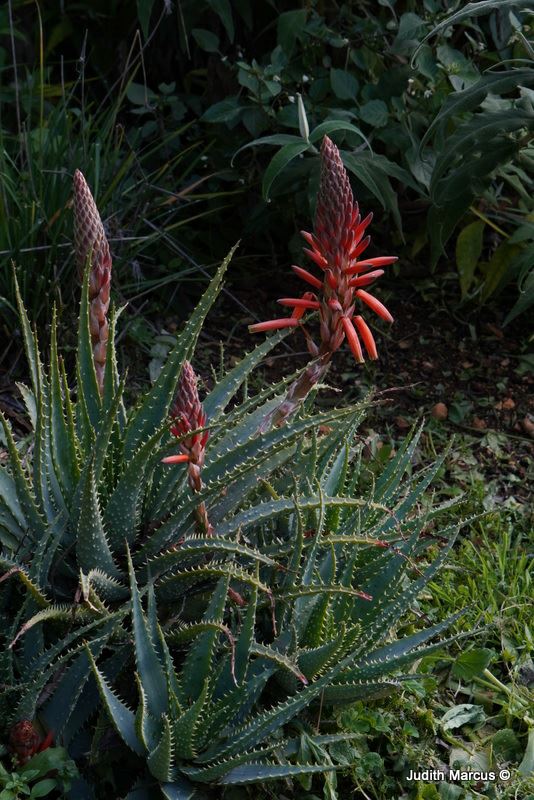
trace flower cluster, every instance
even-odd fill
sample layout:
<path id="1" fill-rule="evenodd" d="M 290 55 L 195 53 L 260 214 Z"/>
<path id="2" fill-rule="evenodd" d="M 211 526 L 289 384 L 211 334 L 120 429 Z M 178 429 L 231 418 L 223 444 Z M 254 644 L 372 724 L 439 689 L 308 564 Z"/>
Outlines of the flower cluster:
<path id="1" fill-rule="evenodd" d="M 51 745 L 53 737 L 52 732 L 49 732 L 43 740 L 31 720 L 21 720 L 13 725 L 10 730 L 8 747 L 10 752 L 16 757 L 19 764 L 24 765 L 33 755 L 46 749 Z"/>
<path id="2" fill-rule="evenodd" d="M 199 398 L 196 373 L 189 361 L 185 361 L 182 370 L 175 399 L 170 411 L 170 415 L 173 421 L 170 430 L 174 436 L 181 439 L 179 446 L 182 452 L 162 459 L 163 463 L 169 464 L 188 463 L 188 474 L 189 484 L 193 492 L 200 492 L 202 488 L 201 471 L 204 463 L 205 447 L 209 437 L 209 430 L 198 430 L 206 427 L 207 418 Z M 205 504 L 201 503 L 197 510 L 197 518 L 201 531 L 209 535 L 213 532 L 207 516 Z"/>
<path id="3" fill-rule="evenodd" d="M 99 391 L 103 394 L 103 386 L 108 338 L 109 337 L 107 315 L 109 307 L 112 260 L 108 243 L 100 215 L 88 185 L 81 171 L 76 170 L 74 174 L 74 225 L 75 255 L 80 277 L 84 274 L 88 259 L 90 259 L 89 290 L 89 323 L 95 369 Z"/>
<path id="4" fill-rule="evenodd" d="M 372 332 L 363 317 L 356 310 L 358 304 L 368 307 L 384 320 L 392 322 L 393 318 L 385 306 L 366 289 L 383 274 L 383 267 L 397 261 L 396 256 L 383 256 L 365 259 L 362 255 L 369 245 L 371 237 L 365 234 L 372 219 L 371 213 L 362 220 L 358 204 L 354 200 L 348 176 L 337 148 L 326 135 L 321 146 L 321 178 L 313 233 L 303 231 L 302 235 L 309 247 L 303 251 L 322 272 L 320 278 L 299 266 L 292 267 L 297 276 L 312 287 L 316 292 L 307 291 L 301 298 L 283 297 L 277 302 L 293 310 L 290 317 L 267 321 L 250 326 L 251 333 L 299 326 L 307 309 L 319 311 L 321 345 L 317 346 L 305 330 L 309 350 L 312 355 L 329 358 L 341 345 L 345 337 L 356 360 L 360 363 L 364 361 L 361 341 L 371 359 L 378 358 L 376 345 Z"/>
<path id="5" fill-rule="evenodd" d="M 181 454 L 170 456 L 163 459 L 163 463 L 171 464 L 188 462 L 199 466 L 203 465 L 205 448 L 209 435 L 209 430 L 192 433 L 205 427 L 207 419 L 199 398 L 197 383 L 197 377 L 192 366 L 189 361 L 185 361 L 183 366 L 175 399 L 170 411 L 173 423 L 170 429 L 172 434 L 177 438 L 192 434 L 181 440 L 180 444 Z"/>

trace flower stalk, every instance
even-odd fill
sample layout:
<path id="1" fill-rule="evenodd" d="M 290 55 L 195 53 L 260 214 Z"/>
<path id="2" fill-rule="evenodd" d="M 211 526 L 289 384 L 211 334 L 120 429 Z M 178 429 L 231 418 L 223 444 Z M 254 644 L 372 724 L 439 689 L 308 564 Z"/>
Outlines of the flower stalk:
<path id="1" fill-rule="evenodd" d="M 289 418 L 327 372 L 332 357 L 345 339 L 357 363 L 364 363 L 364 349 L 370 359 L 378 358 L 376 343 L 370 327 L 358 311 L 359 307 L 371 309 L 377 316 L 391 323 L 394 319 L 384 304 L 366 289 L 385 273 L 382 268 L 396 262 L 396 256 L 382 256 L 365 259 L 362 255 L 371 242 L 367 229 L 372 219 L 372 213 L 362 219 L 358 204 L 354 199 L 349 179 L 338 149 L 326 135 L 321 145 L 321 176 L 313 232 L 301 231 L 307 246 L 303 252 L 321 272 L 319 276 L 297 265 L 291 266 L 296 275 L 315 290 L 306 292 L 302 297 L 284 297 L 277 302 L 293 310 L 291 316 L 250 325 L 249 330 L 254 333 L 301 326 L 305 334 L 308 350 L 314 359 L 289 389 L 282 403 L 262 423 L 259 431 L 266 431 L 271 425 L 280 426 Z M 303 315 L 308 311 L 319 311 L 320 344 L 316 344 L 311 335 L 303 326 Z"/>
<path id="2" fill-rule="evenodd" d="M 106 357 L 109 332 L 107 315 L 109 307 L 112 262 L 109 245 L 98 209 L 88 185 L 81 171 L 77 169 L 74 174 L 74 227 L 75 255 L 80 278 L 82 280 L 89 260 L 89 324 L 98 389 L 101 396 L 103 392 Z"/>

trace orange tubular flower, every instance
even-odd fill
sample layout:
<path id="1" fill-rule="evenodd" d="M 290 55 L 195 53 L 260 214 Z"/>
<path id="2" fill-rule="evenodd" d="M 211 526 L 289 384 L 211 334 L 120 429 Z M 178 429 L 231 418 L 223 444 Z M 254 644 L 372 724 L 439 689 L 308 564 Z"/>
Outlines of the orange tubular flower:
<path id="1" fill-rule="evenodd" d="M 360 258 L 371 241 L 366 231 L 372 219 L 371 213 L 362 220 L 358 204 L 354 200 L 348 176 L 337 148 L 326 135 L 321 146 L 321 178 L 317 204 L 314 232 L 301 232 L 308 246 L 303 251 L 322 272 L 320 278 L 298 266 L 292 267 L 296 275 L 316 290 L 316 294 L 308 292 L 301 298 L 281 298 L 278 303 L 293 309 L 292 317 L 268 321 L 250 326 L 251 333 L 297 326 L 306 310 L 319 310 L 321 344 L 318 348 L 307 334 L 307 341 L 311 354 L 321 357 L 323 366 L 346 339 L 357 362 L 362 363 L 364 359 L 360 338 L 369 357 L 374 360 L 379 356 L 370 327 L 356 311 L 356 305 L 367 306 L 385 321 L 393 322 L 392 316 L 382 303 L 361 287 L 368 287 L 383 274 L 384 269 L 376 269 L 392 264 L 398 259 L 394 256 L 383 256 L 366 259 Z"/>

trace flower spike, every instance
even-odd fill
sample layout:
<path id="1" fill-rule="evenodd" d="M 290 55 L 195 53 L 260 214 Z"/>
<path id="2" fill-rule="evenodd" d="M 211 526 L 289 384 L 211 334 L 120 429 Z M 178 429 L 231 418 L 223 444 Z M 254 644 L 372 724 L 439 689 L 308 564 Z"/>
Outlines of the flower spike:
<path id="1" fill-rule="evenodd" d="M 170 464 L 188 463 L 188 479 L 191 490 L 196 493 L 200 492 L 203 486 L 201 476 L 205 455 L 205 447 L 209 437 L 209 431 L 198 430 L 206 427 L 207 417 L 199 398 L 197 383 L 197 377 L 193 368 L 189 361 L 185 361 L 183 365 L 174 402 L 170 410 L 170 414 L 173 421 L 170 430 L 175 437 L 181 438 L 180 445 L 181 453 L 163 458 L 161 463 Z M 213 529 L 209 522 L 206 506 L 203 501 L 196 509 L 197 522 L 202 533 L 211 536 Z"/>
<path id="2" fill-rule="evenodd" d="M 368 307 L 384 320 L 392 323 L 393 317 L 383 304 L 362 287 L 368 287 L 383 275 L 383 267 L 396 262 L 397 256 L 361 257 L 372 240 L 366 232 L 374 216 L 370 213 L 362 219 L 359 206 L 354 199 L 348 176 L 337 147 L 326 135 L 321 145 L 321 173 L 313 232 L 301 231 L 302 236 L 308 246 L 302 251 L 320 269 L 321 274 L 317 276 L 299 266 L 291 266 L 296 275 L 314 288 L 315 294 L 308 293 L 300 298 L 282 298 L 278 302 L 293 309 L 292 317 L 251 325 L 249 331 L 256 332 L 302 326 L 304 314 L 309 310 L 319 310 L 320 346 L 315 344 L 306 328 L 302 328 L 306 337 L 308 349 L 315 359 L 291 388 L 281 406 L 266 419 L 260 430 L 266 430 L 270 424 L 281 425 L 326 372 L 334 352 L 346 341 L 356 361 L 361 364 L 364 360 L 360 337 L 370 358 L 375 360 L 378 355 L 375 340 L 366 322 L 357 310 L 357 306 Z"/>
<path id="3" fill-rule="evenodd" d="M 109 246 L 99 212 L 88 185 L 81 171 L 76 169 L 73 180 L 74 194 L 74 227 L 75 255 L 80 279 L 84 274 L 88 259 L 90 259 L 89 288 L 89 324 L 98 389 L 101 396 L 103 393 L 104 376 L 108 339 L 108 324 L 107 315 L 109 307 L 112 261 Z"/>

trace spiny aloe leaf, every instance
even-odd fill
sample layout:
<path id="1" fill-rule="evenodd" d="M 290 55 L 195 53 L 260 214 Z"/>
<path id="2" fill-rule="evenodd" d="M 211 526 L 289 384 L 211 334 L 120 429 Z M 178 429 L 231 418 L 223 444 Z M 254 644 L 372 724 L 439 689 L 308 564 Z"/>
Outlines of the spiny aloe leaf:
<path id="1" fill-rule="evenodd" d="M 228 521 L 220 524 L 217 531 L 220 536 L 227 536 L 241 529 L 245 529 L 253 524 L 261 523 L 292 511 L 294 507 L 294 500 L 284 498 L 279 500 L 261 503 L 254 507 L 245 510 L 237 514 Z M 378 504 L 373 503 L 365 499 L 338 497 L 333 498 L 325 497 L 324 502 L 325 507 L 336 506 L 343 508 L 368 507 L 375 507 L 389 514 L 389 510 Z M 303 511 L 320 508 L 321 502 L 318 497 L 305 497 L 298 500 L 299 507 Z"/>
<path id="2" fill-rule="evenodd" d="M 248 496 L 258 485 L 258 475 L 256 470 L 250 469 L 240 475 L 226 487 L 220 498 L 214 500 L 209 510 L 209 517 L 213 526 L 217 529 L 218 523 L 237 509 L 244 497 Z M 290 446 L 270 456 L 261 463 L 261 473 L 263 482 L 268 480 L 269 476 L 290 459 L 294 448 Z"/>
<path id="3" fill-rule="evenodd" d="M 166 783 L 160 784 L 160 789 L 166 800 L 207 800 L 204 794 L 200 792 L 185 779 L 180 777 L 174 779 L 172 783 Z"/>
<path id="4" fill-rule="evenodd" d="M 83 651 L 73 660 L 67 669 L 62 675 L 57 687 L 41 712 L 41 716 L 46 722 L 48 728 L 54 731 L 55 737 L 61 737 L 65 727 L 68 723 L 72 714 L 76 712 L 77 704 L 86 683 L 92 674 L 91 665 L 87 656 L 87 652 Z M 98 637 L 91 640 L 87 645 L 95 659 L 99 658 L 107 644 L 118 620 L 114 619 L 104 626 Z"/>
<path id="5" fill-rule="evenodd" d="M 235 678 L 238 684 L 245 680 L 249 659 L 250 649 L 254 639 L 254 630 L 256 619 L 256 613 L 258 598 L 258 588 L 253 586 L 248 599 L 248 605 L 247 610 L 236 645 L 235 658 Z"/>
<path id="6" fill-rule="evenodd" d="M 53 481 L 57 481 L 54 470 L 50 448 L 49 431 L 50 427 L 49 416 L 49 386 L 43 371 L 39 370 L 38 376 L 39 384 L 36 399 L 37 411 L 34 444 L 34 449 L 32 463 L 33 471 L 32 480 L 37 499 L 49 523 L 57 517 L 60 510 L 64 510 L 64 503 L 60 490 L 53 498 Z"/>
<path id="7" fill-rule="evenodd" d="M 334 466 L 341 458 L 341 464 L 344 459 L 340 442 L 344 441 L 350 444 L 355 436 L 361 424 L 365 414 L 372 405 L 372 393 L 370 392 L 355 406 L 352 419 L 348 421 L 344 420 L 328 425 L 332 430 L 316 442 L 317 452 L 316 458 L 317 464 L 317 474 L 314 473 L 314 479 L 320 481 L 326 494 L 341 494 L 340 488 L 336 488 L 336 479 L 340 466 Z M 331 485 L 327 486 L 327 481 L 331 481 Z"/>
<path id="8" fill-rule="evenodd" d="M 256 561 L 273 567 L 277 567 L 277 562 L 257 549 L 238 543 L 214 536 L 212 537 L 192 537 L 182 542 L 161 555 L 153 557 L 148 563 L 151 574 L 158 575 L 177 565 L 183 565 L 190 558 L 195 559 L 203 555 L 215 555 L 219 558 L 226 554 L 232 557 L 240 557 L 248 560 Z"/>
<path id="9" fill-rule="evenodd" d="M 202 711 L 206 702 L 208 691 L 208 679 L 206 679 L 202 688 L 198 696 L 195 700 L 180 717 L 173 719 L 172 727 L 176 758 L 186 760 L 196 757 L 195 744 L 195 738 L 196 728 Z"/>
<path id="10" fill-rule="evenodd" d="M 233 692 L 236 686 L 242 684 L 245 679 L 250 659 L 250 650 L 254 641 L 258 595 L 258 585 L 253 585 L 250 590 L 246 611 L 237 640 L 234 651 L 234 662 L 232 670 L 232 662 L 228 660 L 217 681 L 213 694 L 214 699 L 219 699 L 229 692 Z M 256 577 L 259 582 L 259 565 L 256 569 Z"/>
<path id="11" fill-rule="evenodd" d="M 224 415 L 224 425 L 210 427 L 209 453 L 212 459 L 231 451 L 235 447 L 246 442 L 256 433 L 263 417 L 282 401 L 282 395 L 264 403 L 264 399 L 271 396 L 275 390 L 279 390 L 290 383 L 290 378 L 283 380 L 277 387 L 269 387 Z M 172 471 L 167 468 L 164 472 L 157 472 L 157 490 L 148 508 L 149 514 L 153 517 L 161 516 L 168 509 L 171 502 L 177 498 L 177 494 L 185 489 L 184 472 L 177 470 Z M 244 480 L 243 470 L 238 469 L 235 475 L 236 480 L 240 481 Z M 225 476 L 225 490 L 230 481 L 230 476 Z M 267 470 L 268 460 L 262 464 L 262 471 Z M 250 409 L 255 409 L 254 413 L 250 413 Z M 284 460 L 288 456 L 282 455 Z"/>
<path id="12" fill-rule="evenodd" d="M 198 336 L 205 318 L 220 290 L 224 274 L 236 248 L 234 247 L 222 263 L 207 289 L 184 328 L 151 390 L 146 395 L 140 407 L 133 415 L 127 427 L 124 450 L 127 459 L 132 457 L 142 442 L 152 435 L 166 417 L 174 396 L 184 360 L 191 358 Z"/>
<path id="13" fill-rule="evenodd" d="M 326 519 L 326 509 L 325 494 L 319 486 L 318 495 L 318 500 L 315 530 L 312 542 L 312 545 L 307 554 L 304 566 L 303 565 L 302 582 L 302 586 L 309 586 L 312 582 L 316 564 L 316 558 L 320 541 L 324 532 L 324 527 Z M 302 501 L 298 500 L 298 505 L 301 510 L 303 509 Z"/>
<path id="14" fill-rule="evenodd" d="M 16 577 L 24 585 L 38 605 L 42 607 L 48 606 L 50 602 L 46 595 L 46 589 L 38 584 L 28 573 L 25 565 L 21 564 L 16 560 L 0 554 L 0 568 L 6 572 L 0 577 L 0 583 L 10 577 Z"/>
<path id="15" fill-rule="evenodd" d="M 91 463 L 86 471 L 81 497 L 79 518 L 77 529 L 76 547 L 78 562 L 83 571 L 87 573 L 91 570 L 96 568 L 101 569 L 112 577 L 119 577 L 120 573 L 114 562 L 103 525 L 96 485 L 93 463 Z"/>
<path id="16" fill-rule="evenodd" d="M 26 526 L 26 522 L 18 499 L 16 485 L 14 479 L 4 466 L 0 465 L 0 502 L 4 504 L 10 514 L 22 529 Z"/>
<path id="17" fill-rule="evenodd" d="M 148 589 L 147 624 L 150 637 L 155 647 L 158 659 L 162 665 L 167 682 L 167 691 L 169 699 L 173 698 L 175 705 L 175 709 L 180 712 L 178 697 L 182 698 L 182 692 L 175 671 L 174 663 L 170 653 L 167 641 L 158 621 L 157 614 L 156 601 L 153 581 L 149 580 Z"/>
<path id="18" fill-rule="evenodd" d="M 425 571 L 422 576 L 415 580 L 407 587 L 399 589 L 398 596 L 388 603 L 384 603 L 382 607 L 378 606 L 371 622 L 363 627 L 357 651 L 353 657 L 369 651 L 370 647 L 382 639 L 385 631 L 406 612 L 412 602 L 440 568 L 454 543 L 456 537 L 452 536 L 448 544 L 443 549 L 439 556 Z"/>
<path id="19" fill-rule="evenodd" d="M 212 632 L 224 635 L 233 644 L 233 638 L 229 628 L 221 622 L 213 621 L 202 621 L 200 622 L 183 624 L 176 628 L 166 631 L 166 641 L 170 644 L 180 645 L 198 637 L 201 633 Z"/>
<path id="20" fill-rule="evenodd" d="M 6 443 L 8 448 L 9 460 L 14 484 L 16 488 L 18 501 L 25 519 L 28 525 L 30 537 L 34 541 L 45 535 L 47 531 L 47 525 L 41 510 L 37 505 L 33 494 L 30 488 L 30 484 L 24 472 L 16 446 L 13 437 L 10 425 L 0 410 L 0 423 L 2 426 Z"/>
<path id="21" fill-rule="evenodd" d="M 396 677 L 385 680 L 369 681 L 361 681 L 342 683 L 327 686 L 324 691 L 323 698 L 323 702 L 328 705 L 334 705 L 338 704 L 345 705 L 353 703 L 362 698 L 371 698 L 384 695 L 389 695 L 401 685 L 399 677 Z M 409 676 L 413 679 L 413 675 Z"/>
<path id="22" fill-rule="evenodd" d="M 160 781 L 165 782 L 172 780 L 173 776 L 173 745 L 171 727 L 167 714 L 163 714 L 162 717 L 163 728 L 161 738 L 158 744 L 147 756 L 147 766 L 152 775 Z"/>
<path id="23" fill-rule="evenodd" d="M 76 628 L 63 636 L 41 654 L 34 658 L 28 668 L 28 677 L 32 678 L 36 676 L 40 676 L 59 656 L 68 652 L 72 653 L 76 652 L 76 649 L 69 651 L 69 649 L 77 639 L 83 640 L 98 638 L 98 629 L 114 622 L 116 623 L 124 617 L 126 612 L 122 610 L 105 617 L 94 620 L 86 625 Z M 77 650 L 81 651 L 82 647 Z"/>
<path id="24" fill-rule="evenodd" d="M 24 556 L 24 548 L 20 549 L 23 543 L 25 532 L 16 521 L 7 509 L 0 504 L 0 547 L 4 547 L 7 552 L 18 552 Z"/>
<path id="25" fill-rule="evenodd" d="M 125 599 L 128 595 L 128 590 L 126 586 L 108 575 L 99 568 L 88 571 L 90 572 L 86 575 L 88 586 L 96 592 L 98 596 L 103 598 L 106 601 L 117 601 Z"/>
<path id="26" fill-rule="evenodd" d="M 99 484 L 101 477 L 105 459 L 107 455 L 111 437 L 119 409 L 121 405 L 125 387 L 126 377 L 125 375 L 118 387 L 116 392 L 111 401 L 109 411 L 105 414 L 103 414 L 97 432 L 93 452 L 94 471 L 96 483 Z"/>
<path id="27" fill-rule="evenodd" d="M 350 457 L 349 438 L 339 450 L 339 451 L 333 462 L 323 474 L 321 478 L 321 486 L 326 495 L 331 496 L 342 495 L 344 491 L 344 486 L 349 467 Z M 330 509 L 325 522 L 326 530 L 335 530 L 338 525 L 341 509 Z"/>
<path id="28" fill-rule="evenodd" d="M 389 518 L 379 525 L 377 529 L 371 529 L 373 534 L 380 536 L 394 527 L 398 526 L 399 522 L 403 520 L 432 482 L 444 461 L 447 456 L 447 451 L 427 470 L 425 470 L 425 475 L 407 495 L 408 496 L 394 507 Z"/>
<path id="29" fill-rule="evenodd" d="M 258 459 L 262 460 L 278 449 L 291 443 L 311 429 L 350 415 L 354 411 L 350 408 L 320 413 L 294 421 L 291 425 L 273 429 L 262 435 L 255 436 L 223 452 L 219 451 L 216 457 L 208 450 L 203 476 L 206 482 L 221 480 L 239 465 L 250 459 L 254 459 L 258 464 Z"/>
<path id="30" fill-rule="evenodd" d="M 235 755 L 237 753 L 256 746 L 266 740 L 268 736 L 276 730 L 278 730 L 309 704 L 331 680 L 330 673 L 314 683 L 300 691 L 297 695 L 267 711 L 255 716 L 242 726 L 228 730 L 226 740 L 215 744 L 208 748 L 206 752 L 196 758 L 198 763 L 206 763 L 213 760 Z M 343 669 L 340 664 L 337 670 Z"/>
<path id="31" fill-rule="evenodd" d="M 14 277 L 15 289 L 19 318 L 22 330 L 25 353 L 29 368 L 34 397 L 38 397 L 39 388 L 42 382 L 42 368 L 36 338 L 31 329 L 30 323 L 21 296 L 16 274 L 14 271 Z"/>
<path id="32" fill-rule="evenodd" d="M 462 611 L 431 627 L 387 645 L 377 650 L 355 663 L 354 667 L 348 672 L 353 679 L 366 680 L 379 677 L 409 663 L 415 659 L 434 651 L 459 638 L 455 636 L 422 649 L 421 645 L 440 634 L 452 625 L 463 615 Z"/>
<path id="33" fill-rule="evenodd" d="M 269 764 L 254 763 L 247 764 L 234 768 L 220 779 L 221 785 L 239 785 L 251 783 L 260 783 L 267 780 L 277 780 L 295 776 L 318 773 L 322 773 L 336 769 L 336 765 L 280 764 Z"/>
<path id="34" fill-rule="evenodd" d="M 91 457 L 94 447 L 94 443 L 96 438 L 95 429 L 91 421 L 84 395 L 79 393 L 77 397 L 75 418 L 76 424 L 76 431 L 80 449 L 80 460 L 83 465 Z"/>
<path id="35" fill-rule="evenodd" d="M 67 435 L 74 448 L 78 466 L 76 467 L 75 474 L 79 482 L 80 473 L 79 462 L 79 457 L 82 447 L 77 434 L 77 430 L 75 418 L 75 409 L 71 398 L 70 389 L 63 360 L 59 359 L 59 366 L 61 390 L 63 401 L 67 431 Z"/>
<path id="36" fill-rule="evenodd" d="M 249 353 L 230 371 L 219 381 L 203 401 L 203 407 L 209 421 L 214 422 L 218 421 L 224 410 L 230 401 L 235 395 L 245 380 L 253 370 L 267 355 L 273 349 L 288 335 L 288 330 L 278 332 L 268 338 Z"/>
<path id="37" fill-rule="evenodd" d="M 183 664 L 181 684 L 184 692 L 193 702 L 198 698 L 211 673 L 215 645 L 219 634 L 219 630 L 209 630 L 199 634 L 196 640 L 189 650 Z M 225 574 L 219 581 L 213 592 L 208 606 L 202 618 L 203 622 L 215 622 L 222 625 L 227 598 L 229 581 L 229 575 Z"/>
<path id="38" fill-rule="evenodd" d="M 292 538 L 292 547 L 290 559 L 288 566 L 287 574 L 282 584 L 283 590 L 289 591 L 299 585 L 302 579 L 301 574 L 302 566 L 301 562 L 304 549 L 304 521 L 299 504 L 296 500 L 294 503 L 295 512 L 294 517 L 294 526 Z"/>
<path id="39" fill-rule="evenodd" d="M 215 782 L 232 769 L 245 762 L 255 762 L 260 759 L 265 758 L 274 750 L 274 745 L 263 749 L 250 751 L 239 755 L 227 760 L 222 761 L 206 767 L 181 767 L 181 772 L 196 782 L 207 783 Z"/>
<path id="40" fill-rule="evenodd" d="M 293 621 L 299 640 L 304 644 L 314 646 L 320 638 L 323 617 L 326 613 L 330 600 L 328 594 L 323 591 L 318 592 L 312 585 L 316 573 L 320 542 L 323 536 L 326 519 L 325 496 L 320 486 L 319 488 L 319 506 L 315 515 L 314 533 L 311 546 L 308 550 L 303 561 L 300 585 L 296 581 L 293 590 L 284 593 L 284 599 L 297 598 L 293 612 Z M 319 610 L 315 622 L 314 635 L 309 628 L 312 619 L 312 615 L 315 609 Z M 304 632 L 308 631 L 308 637 Z"/>
<path id="41" fill-rule="evenodd" d="M 137 737 L 135 727 L 135 715 L 113 692 L 108 685 L 105 678 L 100 672 L 89 649 L 87 649 L 88 656 L 99 690 L 102 700 L 110 718 L 115 728 L 123 740 L 129 748 L 139 755 L 143 755 L 143 748 L 141 743 Z"/>
<path id="42" fill-rule="evenodd" d="M 79 468 L 77 460 L 75 431 L 72 419 L 66 420 L 63 410 L 63 398 L 57 346 L 57 324 L 56 309 L 54 305 L 51 334 L 50 355 L 50 432 L 52 456 L 56 469 L 57 476 L 68 500 L 79 478 Z"/>
<path id="43" fill-rule="evenodd" d="M 328 734 L 311 736 L 305 732 L 304 736 L 307 742 L 319 748 L 324 748 L 325 745 L 341 742 L 348 742 L 353 741 L 359 738 L 362 734 L 354 733 Z M 289 738 L 283 745 L 283 753 L 285 757 L 293 756 L 297 756 L 302 746 L 302 742 L 303 734 L 302 736 Z"/>
<path id="44" fill-rule="evenodd" d="M 420 439 L 423 429 L 424 421 L 421 421 L 418 426 L 414 426 L 402 443 L 393 459 L 390 460 L 377 480 L 374 493 L 374 499 L 378 502 L 388 502 L 397 489 L 400 482 L 413 456 Z"/>
<path id="45" fill-rule="evenodd" d="M 138 690 L 139 702 L 137 710 L 135 714 L 135 725 L 137 737 L 147 751 L 148 752 L 152 751 L 157 747 L 162 735 L 162 722 L 154 718 L 148 710 L 146 697 L 146 693 L 137 673 L 135 675 Z"/>
<path id="46" fill-rule="evenodd" d="M 146 484 L 146 476 L 151 464 L 152 458 L 159 440 L 165 429 L 166 425 L 160 427 L 139 449 L 127 463 L 125 470 L 118 480 L 116 485 L 107 502 L 103 515 L 104 524 L 108 533 L 110 548 L 114 551 L 123 545 L 125 540 L 130 546 L 135 538 L 139 522 L 140 506 L 142 499 L 142 491 Z"/>
<path id="47" fill-rule="evenodd" d="M 272 594 L 270 588 L 259 580 L 253 575 L 238 567 L 237 565 L 213 562 L 204 566 L 182 570 L 160 580 L 156 585 L 157 594 L 163 599 L 169 601 L 175 599 L 183 594 L 184 590 L 190 588 L 196 584 L 211 580 L 228 577 L 229 579 L 244 583 L 251 586 L 256 586 L 270 598 Z"/>
<path id="48" fill-rule="evenodd" d="M 159 659 L 144 616 L 132 562 L 129 550 L 127 550 L 128 564 L 132 602 L 132 619 L 134 636 L 135 654 L 138 674 L 147 698 L 147 706 L 149 711 L 156 719 L 160 719 L 162 714 L 166 712 L 168 708 L 167 682 L 163 667 Z"/>
<path id="49" fill-rule="evenodd" d="M 371 599 L 365 603 L 357 603 L 352 606 L 350 618 L 363 624 L 374 621 L 377 613 L 394 597 L 403 591 L 402 578 L 415 551 L 421 528 L 417 526 L 414 530 L 411 537 L 397 547 L 384 551 L 374 548 L 360 550 L 360 558 L 357 568 L 352 577 L 351 584 L 364 582 L 366 589 Z"/>
<path id="50" fill-rule="evenodd" d="M 109 315 L 109 327 L 108 340 L 106 352 L 106 365 L 104 375 L 104 389 L 102 403 L 102 420 L 109 413 L 113 403 L 113 399 L 117 394 L 120 382 L 118 371 L 115 346 L 115 335 L 116 323 L 122 309 L 111 308 Z M 126 423 L 126 413 L 124 405 L 121 397 L 117 410 L 117 418 L 121 431 Z"/>
<path id="51" fill-rule="evenodd" d="M 297 677 L 300 682 L 304 684 L 308 683 L 307 677 L 295 662 L 287 656 L 271 647 L 261 644 L 257 642 L 253 642 L 250 648 L 250 655 L 259 656 L 274 662 L 277 666 L 290 672 Z"/>
<path id="52" fill-rule="evenodd" d="M 33 391 L 22 382 L 16 382 L 16 385 L 20 393 L 33 431 L 35 431 L 37 424 L 37 402 Z"/>
<path id="53" fill-rule="evenodd" d="M 110 622 L 107 617 L 81 629 L 77 629 L 75 635 L 66 636 L 64 640 L 60 641 L 58 646 L 53 646 L 47 650 L 43 648 L 35 649 L 35 643 L 30 641 L 32 632 L 36 631 L 42 633 L 41 628 L 33 628 L 23 640 L 23 644 L 29 642 L 33 657 L 24 659 L 23 665 L 28 678 L 27 684 L 21 686 L 13 712 L 13 719 L 31 719 L 35 717 L 37 704 L 43 692 L 53 678 L 64 671 L 70 661 L 83 651 L 86 645 L 82 643 L 67 651 L 68 645 L 82 634 L 98 626 Z M 59 657 L 52 660 L 59 651 Z"/>
<path id="54" fill-rule="evenodd" d="M 10 644 L 10 648 L 24 635 L 36 625 L 51 620 L 56 621 L 60 620 L 70 622 L 77 617 L 86 622 L 93 614 L 83 607 L 77 607 L 70 604 L 58 604 L 50 605 L 39 611 L 24 623 L 13 640 Z"/>
<path id="55" fill-rule="evenodd" d="M 301 670 L 308 680 L 313 679 L 325 669 L 332 661 L 342 651 L 345 637 L 345 627 L 342 625 L 337 636 L 332 640 L 314 648 L 299 651 L 298 656 L 298 663 Z"/>
<path id="56" fill-rule="evenodd" d="M 66 723 L 63 728 L 62 737 L 65 746 L 71 746 L 75 751 L 79 741 L 76 737 L 84 737 L 84 729 L 92 716 L 98 713 L 107 721 L 107 714 L 102 709 L 101 700 L 97 684 L 91 669 L 90 674 Z M 123 645 L 114 650 L 110 656 L 105 657 L 104 663 L 101 667 L 101 672 L 106 675 L 108 682 L 116 679 L 120 672 L 124 669 L 129 657 L 130 645 Z M 53 719 L 49 719 L 46 705 L 39 714 L 48 729 L 55 730 Z"/>
<path id="57" fill-rule="evenodd" d="M 237 724 L 245 720 L 254 706 L 258 703 L 268 681 L 278 670 L 277 665 L 261 658 L 250 662 L 247 671 L 247 679 L 238 686 L 235 686 L 216 702 L 211 702 L 197 726 L 196 735 L 199 752 L 203 751 L 208 745 L 212 745 L 216 737 L 225 731 L 228 726 Z"/>

